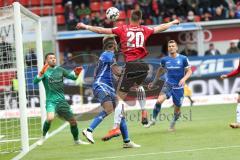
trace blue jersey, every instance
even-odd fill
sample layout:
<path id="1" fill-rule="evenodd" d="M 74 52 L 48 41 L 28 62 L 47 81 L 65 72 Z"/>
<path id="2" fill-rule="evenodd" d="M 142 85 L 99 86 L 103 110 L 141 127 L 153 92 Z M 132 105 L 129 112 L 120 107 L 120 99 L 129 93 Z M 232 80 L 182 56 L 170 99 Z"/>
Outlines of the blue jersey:
<path id="1" fill-rule="evenodd" d="M 115 62 L 115 57 L 114 53 L 109 51 L 106 51 L 102 53 L 99 59 L 99 61 L 96 70 L 95 75 L 95 79 L 93 85 L 93 89 L 95 89 L 100 86 L 107 89 L 111 91 L 115 91 L 114 86 L 114 79 L 111 67 Z"/>
<path id="2" fill-rule="evenodd" d="M 161 67 L 163 67 L 166 71 L 166 82 L 169 84 L 176 86 L 178 86 L 180 80 L 184 77 L 185 73 L 185 68 L 190 67 L 188 58 L 185 56 L 179 54 L 178 53 L 176 58 L 175 58 L 168 56 L 165 57 L 161 59 Z"/>

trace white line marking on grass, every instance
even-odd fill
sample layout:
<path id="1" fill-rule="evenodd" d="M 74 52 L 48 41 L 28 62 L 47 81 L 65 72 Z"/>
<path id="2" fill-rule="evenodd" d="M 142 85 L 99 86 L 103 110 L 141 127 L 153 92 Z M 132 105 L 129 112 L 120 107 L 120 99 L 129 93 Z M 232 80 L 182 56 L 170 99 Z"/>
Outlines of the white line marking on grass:
<path id="1" fill-rule="evenodd" d="M 0 142 L 1 143 L 14 142 L 20 141 L 20 139 L 12 139 L 6 140 L 8 139 L 4 140 L 1 140 Z M 29 138 L 29 140 L 33 140 L 38 139 L 40 138 Z M 0 138 L 1 139 L 1 136 Z"/>
<path id="2" fill-rule="evenodd" d="M 230 146 L 214 147 L 208 147 L 204 148 L 192 149 L 181 150 L 169 151 L 158 152 L 146 153 L 139 154 L 125 155 L 121 156 L 103 157 L 95 158 L 83 159 L 86 160 L 97 160 L 110 159 L 125 158 L 129 157 L 146 156 L 154 155 L 165 154 L 177 153 L 192 152 L 200 151 L 209 150 L 214 150 L 227 149 L 236 148 L 240 148 L 240 145 L 235 145 L 237 146 Z"/>
<path id="3" fill-rule="evenodd" d="M 13 160 L 19 160 L 23 157 L 29 152 L 38 146 L 37 143 L 39 141 L 36 142 L 29 147 L 29 151 L 27 152 L 22 152 L 12 159 Z M 65 122 L 64 124 L 57 129 L 52 132 L 48 135 L 46 139 L 47 139 L 55 135 L 61 131 L 69 125 L 68 122 Z"/>

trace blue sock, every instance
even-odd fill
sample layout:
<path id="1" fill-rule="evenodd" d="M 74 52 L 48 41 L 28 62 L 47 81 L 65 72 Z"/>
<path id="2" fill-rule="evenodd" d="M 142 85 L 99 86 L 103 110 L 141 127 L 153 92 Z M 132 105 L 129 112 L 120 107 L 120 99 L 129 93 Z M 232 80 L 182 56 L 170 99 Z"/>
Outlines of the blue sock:
<path id="1" fill-rule="evenodd" d="M 153 118 L 155 121 L 161 109 L 161 104 L 157 103 L 156 103 L 153 110 Z"/>
<path id="2" fill-rule="evenodd" d="M 179 118 L 181 114 L 181 112 L 177 112 L 179 113 L 174 113 L 173 121 L 176 122 Z"/>
<path id="3" fill-rule="evenodd" d="M 173 128 L 175 126 L 176 122 L 179 118 L 181 114 L 181 112 L 177 112 L 179 113 L 174 113 L 174 116 L 172 122 L 170 124 L 170 128 Z"/>
<path id="4" fill-rule="evenodd" d="M 104 111 L 103 111 L 99 113 L 94 119 L 90 125 L 87 130 L 91 132 L 98 126 L 107 115 L 108 114 Z"/>
<path id="5" fill-rule="evenodd" d="M 126 121 L 124 116 L 121 120 L 120 127 L 121 132 L 123 139 L 124 143 L 126 143 L 130 142 L 129 135 L 128 136 L 128 131 Z"/>

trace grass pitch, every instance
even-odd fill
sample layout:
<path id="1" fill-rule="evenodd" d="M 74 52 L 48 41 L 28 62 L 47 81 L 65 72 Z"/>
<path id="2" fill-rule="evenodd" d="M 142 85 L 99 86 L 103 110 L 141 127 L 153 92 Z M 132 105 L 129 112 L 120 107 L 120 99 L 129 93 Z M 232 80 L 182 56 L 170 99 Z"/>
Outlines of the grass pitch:
<path id="1" fill-rule="evenodd" d="M 36 148 L 26 155 L 23 159 L 26 160 L 64 160 L 69 159 L 73 160 L 77 159 L 86 160 L 124 159 L 133 160 L 137 159 L 140 160 L 154 159 L 161 160 L 173 160 L 177 159 L 192 160 L 205 160 L 209 159 L 220 160 L 234 160 L 239 159 L 239 154 L 240 144 L 239 135 L 240 129 L 231 129 L 228 124 L 235 121 L 235 114 L 236 104 L 228 104 L 224 105 L 198 106 L 182 108 L 182 117 L 176 126 L 176 132 L 171 133 L 167 131 L 174 108 L 162 109 L 162 115 L 156 125 L 150 128 L 143 128 L 141 124 L 140 124 L 138 111 L 129 112 L 127 115 L 128 124 L 131 140 L 138 144 L 142 144 L 142 148 L 132 149 L 122 149 L 122 137 L 115 138 L 107 142 L 102 142 L 101 139 L 112 126 L 113 117 L 111 116 L 107 117 L 94 132 L 95 144 L 86 146 L 81 145 L 79 146 L 73 145 L 72 138 L 68 127 L 61 132 L 44 143 L 44 145 Z M 87 127 L 90 123 L 90 121 L 86 121 L 84 122 L 79 122 L 79 126 L 80 130 Z M 80 138 L 86 140 L 81 134 Z"/>

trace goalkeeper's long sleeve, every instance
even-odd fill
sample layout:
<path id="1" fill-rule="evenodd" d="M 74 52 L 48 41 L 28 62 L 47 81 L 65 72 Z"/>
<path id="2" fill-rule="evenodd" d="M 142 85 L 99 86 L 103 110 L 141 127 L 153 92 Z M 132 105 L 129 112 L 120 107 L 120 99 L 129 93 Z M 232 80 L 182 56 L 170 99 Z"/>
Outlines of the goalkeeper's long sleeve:
<path id="1" fill-rule="evenodd" d="M 44 75 L 40 77 L 38 75 L 34 77 L 33 83 L 36 84 L 38 83 L 43 79 Z"/>
<path id="2" fill-rule="evenodd" d="M 227 77 L 231 77 L 235 76 L 240 73 L 240 61 L 239 59 L 239 64 L 237 69 L 235 70 L 234 70 L 228 74 L 227 73 Z"/>

